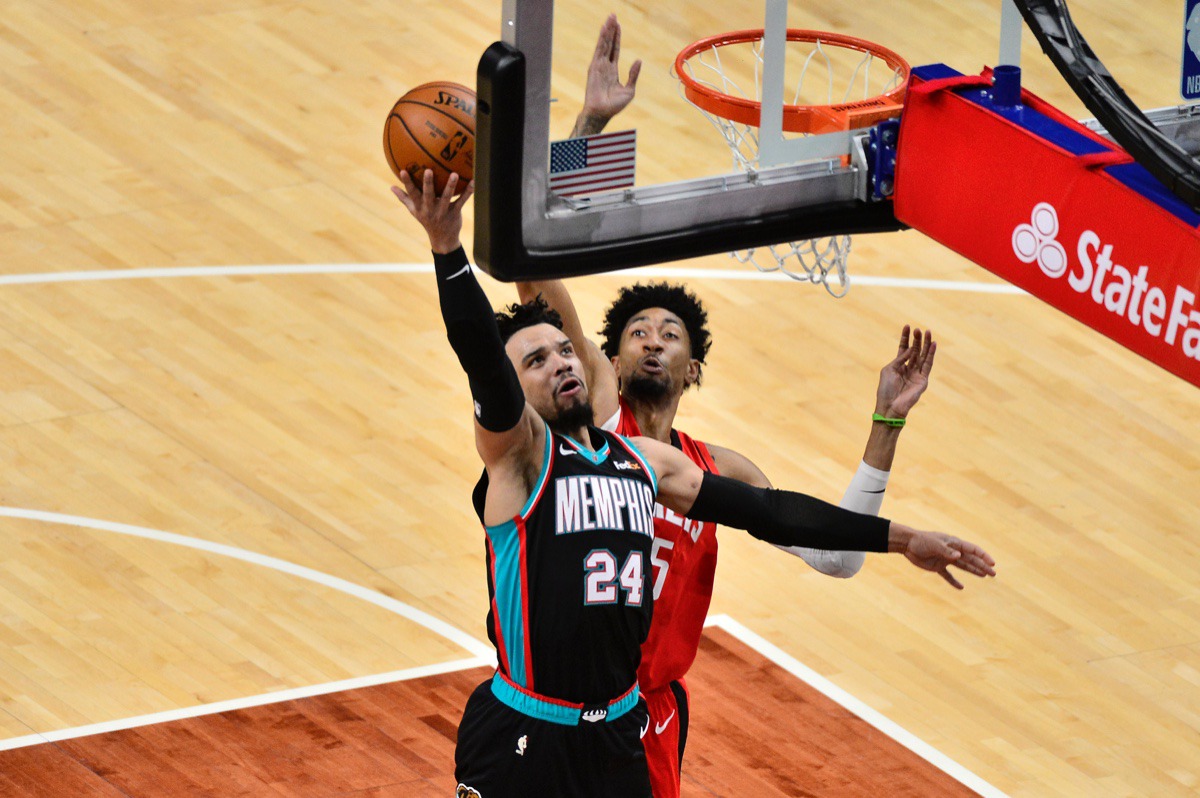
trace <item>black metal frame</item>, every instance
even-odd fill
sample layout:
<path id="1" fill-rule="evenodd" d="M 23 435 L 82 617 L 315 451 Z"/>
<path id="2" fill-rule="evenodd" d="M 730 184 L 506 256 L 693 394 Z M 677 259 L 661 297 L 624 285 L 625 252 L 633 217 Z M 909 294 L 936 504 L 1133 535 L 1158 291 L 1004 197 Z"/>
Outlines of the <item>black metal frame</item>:
<path id="1" fill-rule="evenodd" d="M 1129 98 L 1092 50 L 1071 19 L 1065 0 L 1014 0 L 1045 53 L 1110 136 L 1177 197 L 1195 209 L 1200 211 L 1200 162 L 1163 134 Z"/>
<path id="2" fill-rule="evenodd" d="M 496 42 L 483 53 L 477 72 L 475 259 L 482 269 L 497 279 L 508 281 L 584 275 L 821 236 L 900 230 L 906 227 L 895 219 L 891 201 L 843 201 L 795 207 L 745 218 L 697 224 L 663 232 L 641 233 L 624 238 L 563 246 L 528 246 L 523 229 L 525 164 L 526 60 L 522 52 L 506 42 Z"/>

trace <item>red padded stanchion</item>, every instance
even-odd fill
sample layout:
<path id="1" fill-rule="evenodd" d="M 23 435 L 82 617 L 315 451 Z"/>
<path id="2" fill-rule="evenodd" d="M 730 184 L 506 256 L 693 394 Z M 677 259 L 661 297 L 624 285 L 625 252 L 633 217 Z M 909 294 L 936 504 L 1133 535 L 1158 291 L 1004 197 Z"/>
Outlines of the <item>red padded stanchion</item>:
<path id="1" fill-rule="evenodd" d="M 1021 105 L 1035 113 L 991 108 L 978 89 L 991 85 L 989 76 L 921 81 L 915 69 L 901 124 L 896 162 L 895 212 L 898 219 L 1199 387 L 1200 381 L 1200 233 L 1195 212 L 1164 200 L 1165 207 L 1111 174 L 1112 169 L 1140 170 L 1123 150 L 1103 140 L 1028 92 L 1022 92 Z"/>

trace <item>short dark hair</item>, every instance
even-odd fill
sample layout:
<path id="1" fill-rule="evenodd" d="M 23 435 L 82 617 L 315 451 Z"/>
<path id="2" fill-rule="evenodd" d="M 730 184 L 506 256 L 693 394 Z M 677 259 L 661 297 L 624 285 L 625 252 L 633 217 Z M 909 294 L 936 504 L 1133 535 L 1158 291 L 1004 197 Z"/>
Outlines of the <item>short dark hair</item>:
<path id="1" fill-rule="evenodd" d="M 549 307 L 547 303 L 540 294 L 535 298 L 523 304 L 515 303 L 496 313 L 495 317 L 502 341 L 505 345 L 513 335 L 522 329 L 544 323 L 549 324 L 561 330 L 564 326 L 559 313 Z"/>
<path id="2" fill-rule="evenodd" d="M 691 349 L 691 357 L 703 364 L 711 345 L 711 335 L 707 327 L 707 312 L 699 299 L 682 285 L 673 285 L 664 282 L 646 285 L 639 284 L 621 289 L 616 299 L 606 312 L 603 327 L 599 333 L 603 338 L 602 349 L 608 358 L 616 357 L 619 353 L 621 336 L 630 319 L 640 312 L 649 308 L 660 307 L 671 312 L 681 319 L 688 333 Z"/>

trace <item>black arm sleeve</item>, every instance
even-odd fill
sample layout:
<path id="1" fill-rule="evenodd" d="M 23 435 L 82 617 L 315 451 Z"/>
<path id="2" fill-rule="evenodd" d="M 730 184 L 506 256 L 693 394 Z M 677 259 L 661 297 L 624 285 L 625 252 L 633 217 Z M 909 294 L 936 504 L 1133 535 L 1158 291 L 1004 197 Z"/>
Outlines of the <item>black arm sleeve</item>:
<path id="1" fill-rule="evenodd" d="M 449 341 L 468 377 L 476 417 L 485 429 L 495 432 L 507 431 L 517 425 L 525 406 L 525 398 L 514 368 L 505 351 L 491 306 L 470 268 L 465 251 L 461 247 L 448 254 L 433 253 L 441 310 Z"/>
<path id="2" fill-rule="evenodd" d="M 853 512 L 803 494 L 781 490 L 757 488 L 742 482 L 705 472 L 696 500 L 686 516 L 696 520 L 709 521 L 749 531 L 753 536 L 773 544 L 830 550 L 887 552 L 889 520 Z"/>

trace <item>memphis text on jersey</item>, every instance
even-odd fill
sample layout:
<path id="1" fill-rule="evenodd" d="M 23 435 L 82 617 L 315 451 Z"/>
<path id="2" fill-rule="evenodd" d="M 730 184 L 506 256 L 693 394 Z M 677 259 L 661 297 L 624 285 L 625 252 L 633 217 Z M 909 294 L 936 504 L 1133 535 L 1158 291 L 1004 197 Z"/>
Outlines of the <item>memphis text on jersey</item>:
<path id="1" fill-rule="evenodd" d="M 562 476 L 555 480 L 556 512 L 556 535 L 601 529 L 634 532 L 653 537 L 653 516 L 655 501 L 651 486 L 634 479 L 595 475 Z"/>

